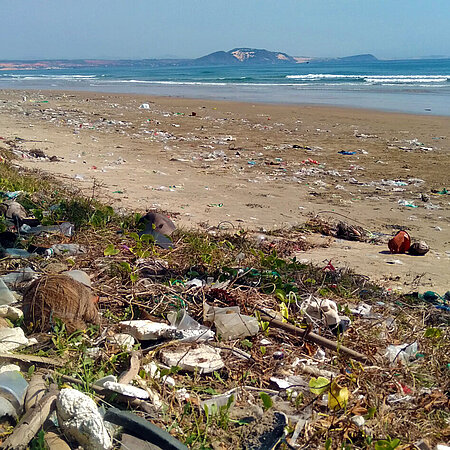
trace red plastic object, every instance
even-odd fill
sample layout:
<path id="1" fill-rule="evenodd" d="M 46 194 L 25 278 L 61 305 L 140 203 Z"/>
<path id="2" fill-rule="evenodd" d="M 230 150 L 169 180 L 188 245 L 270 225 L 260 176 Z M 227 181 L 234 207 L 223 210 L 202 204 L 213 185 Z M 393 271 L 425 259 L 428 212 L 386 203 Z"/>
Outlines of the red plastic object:
<path id="1" fill-rule="evenodd" d="M 388 243 L 389 250 L 393 253 L 406 253 L 409 249 L 411 244 L 411 240 L 409 234 L 405 231 L 399 231 Z"/>

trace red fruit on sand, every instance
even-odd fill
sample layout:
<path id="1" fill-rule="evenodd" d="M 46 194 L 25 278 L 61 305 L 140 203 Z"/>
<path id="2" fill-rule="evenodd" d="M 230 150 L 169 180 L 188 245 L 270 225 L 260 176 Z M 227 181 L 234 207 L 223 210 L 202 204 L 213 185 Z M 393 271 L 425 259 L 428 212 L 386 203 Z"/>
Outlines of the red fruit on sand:
<path id="1" fill-rule="evenodd" d="M 389 250 L 393 253 L 406 253 L 409 249 L 411 244 L 411 240 L 409 234 L 405 231 L 399 231 L 388 243 Z"/>

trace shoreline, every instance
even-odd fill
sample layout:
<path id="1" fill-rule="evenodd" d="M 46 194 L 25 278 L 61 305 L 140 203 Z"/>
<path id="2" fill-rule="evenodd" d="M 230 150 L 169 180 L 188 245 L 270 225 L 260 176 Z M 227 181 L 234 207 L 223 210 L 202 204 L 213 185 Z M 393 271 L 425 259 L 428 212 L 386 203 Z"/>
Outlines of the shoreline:
<path id="1" fill-rule="evenodd" d="M 134 92 L 130 92 L 130 87 L 118 84 L 113 87 L 106 85 L 96 85 L 89 89 L 84 86 L 80 88 L 75 83 L 66 87 L 41 87 L 37 85 L 26 86 L 21 88 L 9 87 L 1 87 L 0 79 L 0 91 L 66 92 L 77 92 L 81 94 L 104 94 L 142 96 L 161 98 L 174 98 L 198 101 L 215 101 L 277 105 L 300 107 L 325 107 L 374 111 L 382 113 L 417 115 L 428 117 L 450 117 L 450 111 L 447 107 L 448 114 L 435 113 L 427 102 L 420 106 L 415 106 L 415 110 L 407 110 L 397 109 L 397 104 L 403 104 L 405 97 L 409 98 L 409 94 L 399 93 L 385 93 L 354 91 L 350 90 L 335 91 L 324 89 L 306 89 L 301 93 L 306 96 L 302 101 L 293 100 L 286 101 L 286 97 L 292 100 L 292 96 L 278 96 L 284 100 L 267 100 L 267 95 L 260 93 L 254 94 L 253 98 L 245 97 L 245 93 L 239 92 L 235 86 L 224 86 L 220 89 L 201 90 L 198 86 L 182 85 L 162 85 L 156 84 L 150 85 L 136 84 Z M 373 107 L 362 107 L 357 104 L 376 100 Z M 416 94 L 416 100 L 413 104 L 423 101 L 425 94 Z M 330 100 L 321 101 L 321 97 L 330 98 L 334 96 L 334 102 Z M 252 89 L 259 86 L 256 84 L 248 88 Z M 438 105 L 438 111 L 443 109 L 442 105 Z M 177 90 L 184 93 L 173 94 Z M 194 92 L 200 92 L 197 96 Z"/>
<path id="2" fill-rule="evenodd" d="M 212 103 L 218 102 L 222 105 L 241 105 L 245 107 L 251 105 L 265 106 L 269 108 L 293 108 L 301 110 L 329 110 L 334 111 L 339 114 L 348 113 L 353 114 L 362 113 L 365 115 L 379 115 L 383 116 L 390 115 L 398 117 L 416 117 L 424 119 L 440 119 L 450 121 L 450 115 L 429 114 L 388 110 L 350 106 L 344 106 L 332 104 L 310 103 L 284 103 L 243 100 L 239 101 L 224 99 L 217 99 L 198 97 L 190 97 L 171 95 L 157 95 L 129 92 L 106 91 L 58 89 L 30 89 L 0 88 L 0 93 L 11 93 L 19 95 L 26 93 L 33 95 L 41 95 L 46 92 L 52 95 L 83 95 L 87 96 L 98 95 L 102 96 L 108 95 L 138 99 L 144 102 L 149 99 L 152 102 L 163 102 L 166 100 L 179 100 L 180 102 L 197 103 L 201 102 Z"/>
<path id="3" fill-rule="evenodd" d="M 366 229 L 389 236 L 399 228 L 407 228 L 413 238 L 426 240 L 432 249 L 426 257 L 413 259 L 407 255 L 385 255 L 385 247 L 319 237 L 317 248 L 296 257 L 320 264 L 331 259 L 337 267 L 351 267 L 380 281 L 393 288 L 432 290 L 448 289 L 448 274 L 450 270 L 450 197 L 431 193 L 448 186 L 449 135 L 450 117 L 419 115 L 337 107 L 262 104 L 141 95 L 64 91 L 2 91 L 3 101 L 0 105 L 0 135 L 5 138 L 17 136 L 27 140 L 19 146 L 25 150 L 39 149 L 49 156 L 58 156 L 59 162 L 30 158 L 21 160 L 21 165 L 51 173 L 87 191 L 92 190 L 93 181 L 103 184 L 102 193 L 112 205 L 142 212 L 154 208 L 175 213 L 174 220 L 179 227 L 215 226 L 222 221 L 231 222 L 235 228 L 255 231 L 296 226 L 323 210 L 330 211 L 326 218 L 335 219 L 334 212 L 365 224 Z M 417 208 L 401 207 L 399 200 L 413 202 Z M 419 200 L 424 193 L 430 197 L 429 204 Z M 138 108 L 144 102 L 149 103 L 149 110 Z M 388 260 L 401 261 L 391 265 Z"/>

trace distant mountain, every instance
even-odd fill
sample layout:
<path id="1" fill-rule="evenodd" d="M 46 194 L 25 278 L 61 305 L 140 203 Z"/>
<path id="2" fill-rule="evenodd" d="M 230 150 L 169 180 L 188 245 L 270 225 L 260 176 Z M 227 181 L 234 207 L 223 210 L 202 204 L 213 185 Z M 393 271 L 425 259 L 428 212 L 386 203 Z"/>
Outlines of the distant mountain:
<path id="1" fill-rule="evenodd" d="M 219 51 L 194 59 L 153 59 L 131 60 L 96 60 L 92 59 L 72 60 L 0 61 L 0 70 L 23 70 L 53 68 L 107 67 L 116 66 L 128 67 L 132 66 L 137 67 L 194 66 L 198 66 L 221 65 L 225 66 L 242 65 L 289 65 L 313 62 L 314 63 L 343 63 L 374 62 L 379 60 L 371 54 L 366 54 L 335 58 L 294 57 L 282 52 L 274 52 L 263 49 L 246 48 L 242 48 L 236 48 L 229 51 Z"/>
<path id="2" fill-rule="evenodd" d="M 227 52 L 222 51 L 215 52 L 193 60 L 191 64 L 208 65 L 215 65 L 219 64 L 223 65 L 246 64 L 288 64 L 286 63 L 295 64 L 298 62 L 293 57 L 281 52 L 274 52 L 263 49 L 243 48 L 236 48 Z"/>
<path id="3" fill-rule="evenodd" d="M 356 55 L 338 58 L 336 58 L 337 61 L 342 62 L 374 62 L 379 60 L 373 55 L 371 54 L 359 54 L 361 55 Z"/>

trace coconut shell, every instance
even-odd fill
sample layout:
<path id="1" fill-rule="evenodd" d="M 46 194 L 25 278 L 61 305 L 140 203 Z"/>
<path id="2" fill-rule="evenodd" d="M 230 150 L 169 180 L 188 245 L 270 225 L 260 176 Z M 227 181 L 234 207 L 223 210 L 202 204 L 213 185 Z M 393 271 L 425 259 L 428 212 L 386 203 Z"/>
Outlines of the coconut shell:
<path id="1" fill-rule="evenodd" d="M 428 244 L 424 241 L 420 241 L 413 244 L 412 244 L 408 252 L 412 255 L 418 256 L 422 256 L 429 252 L 429 248 Z"/>
<path id="2" fill-rule="evenodd" d="M 174 224 L 168 217 L 158 213 L 149 212 L 140 219 L 140 223 L 145 225 L 144 233 L 152 233 L 150 232 L 155 231 L 163 235 L 171 235 L 176 228 Z"/>
<path id="3" fill-rule="evenodd" d="M 90 289 L 81 283 L 66 275 L 47 275 L 33 282 L 28 288 L 24 294 L 23 301 L 24 322 L 35 332 L 45 332 L 50 330 L 55 323 L 55 319 L 60 319 L 66 326 L 67 333 L 72 333 L 77 330 L 85 329 L 89 324 L 100 325 L 100 318 L 98 312 L 97 305 L 94 301 L 95 297 Z"/>
<path id="4" fill-rule="evenodd" d="M 409 249 L 411 244 L 411 240 L 409 234 L 405 231 L 399 231 L 388 243 L 389 250 L 393 253 L 406 253 Z"/>

